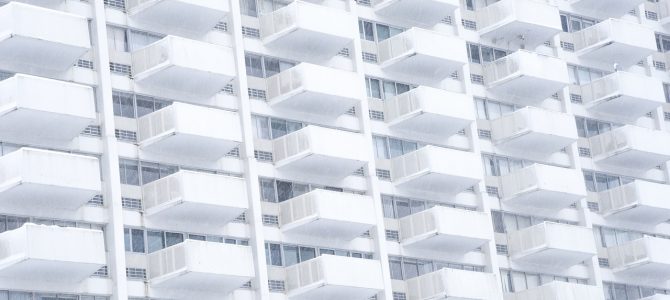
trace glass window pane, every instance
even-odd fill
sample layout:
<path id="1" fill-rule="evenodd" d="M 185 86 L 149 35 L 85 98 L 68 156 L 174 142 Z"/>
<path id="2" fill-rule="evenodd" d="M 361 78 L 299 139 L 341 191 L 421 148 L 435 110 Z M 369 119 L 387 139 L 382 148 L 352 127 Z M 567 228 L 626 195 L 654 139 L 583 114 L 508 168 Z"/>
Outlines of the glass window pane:
<path id="1" fill-rule="evenodd" d="M 299 250 L 300 260 L 301 262 L 306 261 L 312 259 L 316 257 L 316 252 L 315 248 L 309 247 L 300 247 Z"/>
<path id="2" fill-rule="evenodd" d="M 248 76 L 259 77 L 263 77 L 263 73 L 262 60 L 261 56 L 248 54 L 245 57 L 246 72 Z"/>
<path id="3" fill-rule="evenodd" d="M 388 159 L 389 157 L 388 149 L 387 140 L 385 137 L 375 136 L 373 136 L 373 140 L 376 158 L 379 159 Z"/>
<path id="4" fill-rule="evenodd" d="M 401 140 L 389 138 L 389 143 L 390 157 L 393 158 L 399 156 L 403 154 L 403 145 Z"/>
<path id="5" fill-rule="evenodd" d="M 147 231 L 147 242 L 148 252 L 151 253 L 158 250 L 162 249 L 165 247 L 165 243 L 163 235 L 164 234 L 160 231 Z"/>
<path id="6" fill-rule="evenodd" d="M 496 102 L 487 102 L 487 109 L 489 117 L 491 120 L 498 118 L 502 115 L 502 110 L 501 112 L 500 104 Z"/>
<path id="7" fill-rule="evenodd" d="M 398 218 L 401 218 L 407 216 L 411 214 L 410 204 L 408 199 L 397 198 L 395 202 L 396 210 L 396 214 Z"/>
<path id="8" fill-rule="evenodd" d="M 265 57 L 264 59 L 265 71 L 265 77 L 269 77 L 274 75 L 280 72 L 280 66 L 279 61 L 278 59 Z"/>
<path id="9" fill-rule="evenodd" d="M 391 258 L 389 258 L 390 271 L 392 279 L 401 280 L 403 279 L 401 261 L 397 259 Z"/>
<path id="10" fill-rule="evenodd" d="M 383 85 L 384 99 L 388 100 L 389 99 L 397 95 L 396 90 L 396 86 L 394 82 L 384 81 L 383 80 Z"/>
<path id="11" fill-rule="evenodd" d="M 481 63 L 479 46 L 478 45 L 470 44 L 469 47 L 469 51 L 470 61 L 473 63 Z"/>
<path id="12" fill-rule="evenodd" d="M 525 278 L 525 274 L 520 272 L 512 272 L 512 282 L 514 291 L 517 292 L 522 291 L 527 289 Z"/>
<path id="13" fill-rule="evenodd" d="M 132 252 L 140 253 L 144 253 L 145 251 L 144 238 L 144 234 L 143 230 L 139 229 L 131 229 L 132 248 Z"/>
<path id="14" fill-rule="evenodd" d="M 158 164 L 154 163 L 142 163 L 141 169 L 142 173 L 142 184 L 146 184 L 154 181 L 160 178 L 160 173 Z"/>
<path id="15" fill-rule="evenodd" d="M 285 266 L 289 266 L 295 264 L 299 262 L 298 251 L 298 250 L 297 246 L 293 246 L 285 245 L 283 246 L 284 258 Z"/>
<path id="16" fill-rule="evenodd" d="M 293 196 L 292 183 L 290 182 L 280 181 L 276 181 L 277 189 L 277 196 L 278 202 L 282 202 L 286 200 L 291 199 Z"/>
<path id="17" fill-rule="evenodd" d="M 403 264 L 404 278 L 407 279 L 413 278 L 419 275 L 418 266 L 417 262 L 412 260 L 408 260 L 406 259 Z"/>
<path id="18" fill-rule="evenodd" d="M 269 202 L 277 202 L 274 186 L 274 180 L 270 179 L 260 178 L 259 180 L 259 184 L 261 191 L 261 193 L 262 201 Z"/>
<path id="19" fill-rule="evenodd" d="M 494 50 L 491 48 L 482 46 L 481 49 L 482 61 L 485 62 L 490 62 L 494 60 Z"/>
<path id="20" fill-rule="evenodd" d="M 368 87 L 369 91 L 368 96 L 377 99 L 381 99 L 381 85 L 379 80 L 375 79 L 369 79 L 368 82 L 369 82 Z"/>
<path id="21" fill-rule="evenodd" d="M 255 126 L 254 131 L 256 135 L 257 138 L 262 139 L 268 140 L 271 139 L 270 134 L 269 121 L 267 117 L 256 116 L 252 116 L 252 124 Z"/>
<path id="22" fill-rule="evenodd" d="M 481 99 L 475 99 L 476 110 L 478 119 L 488 119 L 486 113 L 485 104 L 485 100 Z"/>
<path id="23" fill-rule="evenodd" d="M 166 232 L 165 235 L 165 241 L 166 247 L 170 247 L 170 246 L 178 244 L 182 242 L 183 242 L 184 239 L 183 234 L 179 233 Z"/>
<path id="24" fill-rule="evenodd" d="M 389 196 L 383 195 L 380 197 L 382 198 L 383 208 L 383 213 L 385 218 L 394 218 L 393 202 L 393 198 Z"/>
<path id="25" fill-rule="evenodd" d="M 275 139 L 287 134 L 286 120 L 281 120 L 273 119 L 271 120 L 272 138 Z"/>
<path id="26" fill-rule="evenodd" d="M 295 197 L 299 196 L 306 193 L 310 191 L 310 189 L 309 185 L 305 184 L 293 183 L 292 186 L 292 196 Z"/>
<path id="27" fill-rule="evenodd" d="M 378 24 L 376 25 L 377 33 L 377 41 L 382 41 L 389 38 L 390 36 L 390 32 L 389 27 L 385 25 Z"/>

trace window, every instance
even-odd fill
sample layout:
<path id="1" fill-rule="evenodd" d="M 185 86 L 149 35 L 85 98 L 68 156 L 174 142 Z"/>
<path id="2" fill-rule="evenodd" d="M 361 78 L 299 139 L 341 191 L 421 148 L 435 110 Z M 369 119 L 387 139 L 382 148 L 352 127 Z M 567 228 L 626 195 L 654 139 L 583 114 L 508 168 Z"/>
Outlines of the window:
<path id="1" fill-rule="evenodd" d="M 274 139 L 278 138 L 287 134 L 298 130 L 302 128 L 307 125 L 300 122 L 286 120 L 260 116 L 252 115 L 252 122 L 253 128 L 255 135 L 255 137 L 259 139 Z"/>
<path id="2" fill-rule="evenodd" d="M 117 116 L 131 118 L 137 118 L 165 107 L 171 104 L 171 101 L 148 96 L 140 95 L 118 91 L 113 91 L 113 107 L 114 115 Z"/>
<path id="3" fill-rule="evenodd" d="M 468 43 L 467 45 L 468 51 L 468 55 L 471 63 L 475 63 L 479 64 L 491 62 L 506 56 L 508 55 L 508 51 L 501 49 L 476 44 Z"/>
<path id="4" fill-rule="evenodd" d="M 500 270 L 503 289 L 506 292 L 518 292 L 555 281 L 571 282 L 581 284 L 588 284 L 587 280 L 585 279 L 547 274 L 542 274 L 504 270 Z"/>
<path id="5" fill-rule="evenodd" d="M 519 159 L 510 158 L 498 156 L 484 154 L 483 156 L 482 154 L 484 170 L 487 176 L 499 176 L 504 175 L 532 164 L 531 162 Z"/>
<path id="6" fill-rule="evenodd" d="M 485 268 L 481 266 L 467 265 L 437 261 L 423 260 L 405 257 L 389 256 L 389 264 L 391 276 L 392 279 L 401 280 L 405 280 L 435 271 L 444 268 L 458 269 L 479 272 L 483 272 Z"/>
<path id="7" fill-rule="evenodd" d="M 163 36 L 142 31 L 134 30 L 130 30 L 129 39 L 129 50 L 134 51 L 144 47 L 157 41 L 164 37 Z"/>
<path id="8" fill-rule="evenodd" d="M 379 24 L 369 21 L 359 20 L 359 33 L 361 39 L 375 42 L 380 42 L 391 37 L 396 35 L 404 31 L 402 28 L 396 27 L 391 26 L 383 24 Z"/>
<path id="9" fill-rule="evenodd" d="M 146 184 L 174 173 L 178 171 L 178 167 L 155 163 L 143 162 L 141 165 L 141 178 L 142 184 Z"/>
<path id="10" fill-rule="evenodd" d="M 249 16 L 256 17 L 258 16 L 256 0 L 240 0 L 240 4 L 241 14 Z"/>
<path id="11" fill-rule="evenodd" d="M 571 84 L 576 85 L 584 85 L 601 78 L 609 74 L 609 73 L 604 71 L 590 68 L 583 67 L 572 65 L 568 65 L 568 71 L 569 77 Z"/>
<path id="12" fill-rule="evenodd" d="M 660 34 L 656 34 L 656 39 L 657 49 L 659 52 L 664 53 L 670 51 L 670 36 Z"/>
<path id="13" fill-rule="evenodd" d="M 664 93 L 666 102 L 669 103 L 670 103 L 670 85 L 666 83 L 663 83 Z"/>
<path id="14" fill-rule="evenodd" d="M 503 103 L 486 99 L 479 98 L 475 98 L 475 107 L 478 119 L 492 120 L 511 113 L 518 109 L 515 105 Z"/>
<path id="15" fill-rule="evenodd" d="M 476 210 L 473 208 L 464 206 L 445 203 L 411 199 L 387 195 L 382 195 L 383 209 L 384 217 L 387 218 L 397 219 L 426 210 L 435 206 L 440 206 L 463 209 L 466 210 Z"/>
<path id="16" fill-rule="evenodd" d="M 259 55 L 247 53 L 245 56 L 245 60 L 246 72 L 248 76 L 266 78 L 288 69 L 296 65 L 296 63 L 294 62 L 271 57 L 266 57 Z"/>
<path id="17" fill-rule="evenodd" d="M 139 165 L 137 161 L 131 160 L 119 159 L 120 178 L 121 184 L 135 185 L 139 185 Z"/>
<path id="18" fill-rule="evenodd" d="M 566 14 L 562 13 L 560 18 L 561 20 L 562 30 L 565 32 L 575 32 L 592 26 L 597 23 L 597 20 L 583 17 L 574 15 Z"/>
<path id="19" fill-rule="evenodd" d="M 125 52 L 134 51 L 150 44 L 164 37 L 161 35 L 155 34 L 137 30 L 113 26 L 107 26 L 108 42 L 108 46 L 110 50 L 118 52 Z"/>
<path id="20" fill-rule="evenodd" d="M 125 251 L 130 252 L 141 253 L 145 253 L 144 235 L 144 231 L 140 229 L 136 229 L 124 228 Z"/>
<path id="21" fill-rule="evenodd" d="M 417 142 L 386 137 L 378 136 L 373 136 L 373 144 L 375 152 L 378 158 L 392 158 L 412 152 L 426 145 L 425 144 Z M 381 148 L 386 147 L 388 148 Z"/>
<path id="22" fill-rule="evenodd" d="M 127 30 L 124 28 L 112 26 L 107 26 L 108 47 L 111 50 L 119 52 L 128 52 L 129 50 L 128 45 L 128 41 Z"/>
<path id="23" fill-rule="evenodd" d="M 282 266 L 281 251 L 281 245 L 277 244 L 269 243 L 265 243 L 266 259 L 267 264 L 269 265 L 278 266 Z"/>
<path id="24" fill-rule="evenodd" d="M 416 87 L 411 85 L 403 83 L 367 77 L 365 77 L 366 83 L 367 96 L 371 98 L 380 99 L 389 99 L 395 96 L 406 92 Z"/>

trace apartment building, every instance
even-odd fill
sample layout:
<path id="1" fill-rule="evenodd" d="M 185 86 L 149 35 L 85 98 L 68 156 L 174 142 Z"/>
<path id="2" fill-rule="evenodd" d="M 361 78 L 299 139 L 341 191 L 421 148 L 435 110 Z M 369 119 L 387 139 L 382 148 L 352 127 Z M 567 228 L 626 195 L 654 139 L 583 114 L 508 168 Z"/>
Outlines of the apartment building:
<path id="1" fill-rule="evenodd" d="M 0 300 L 179 300 L 183 299 L 280 300 L 426 300 L 430 299 L 521 300 L 670 300 L 670 51 L 670 0 L 21 0 L 0 2 Z"/>

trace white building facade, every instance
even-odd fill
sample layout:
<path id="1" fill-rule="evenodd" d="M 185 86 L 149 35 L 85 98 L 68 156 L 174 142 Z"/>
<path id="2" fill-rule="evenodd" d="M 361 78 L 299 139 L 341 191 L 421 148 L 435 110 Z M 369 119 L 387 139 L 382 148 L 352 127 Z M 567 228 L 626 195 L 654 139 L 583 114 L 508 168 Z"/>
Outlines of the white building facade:
<path id="1" fill-rule="evenodd" d="M 670 0 L 0 0 L 0 300 L 179 300 L 183 299 L 278 300 L 426 300 L 430 299 L 519 300 L 670 300 L 670 55 Z"/>

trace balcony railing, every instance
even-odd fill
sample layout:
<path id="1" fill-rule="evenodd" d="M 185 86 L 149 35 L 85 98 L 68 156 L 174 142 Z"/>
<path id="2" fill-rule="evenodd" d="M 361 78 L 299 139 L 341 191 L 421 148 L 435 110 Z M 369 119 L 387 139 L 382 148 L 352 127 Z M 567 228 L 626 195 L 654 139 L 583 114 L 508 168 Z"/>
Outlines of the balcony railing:
<path id="1" fill-rule="evenodd" d="M 126 6 L 129 16 L 137 22 L 151 26 L 155 30 L 166 33 L 173 33 L 185 31 L 196 34 L 203 34 L 213 29 L 218 22 L 224 19 L 231 10 L 227 1 L 195 0 L 126 0 Z"/>
<path id="2" fill-rule="evenodd" d="M 550 0 L 502 0 L 482 8 L 476 11 L 478 30 L 481 36 L 488 39 L 494 39 L 503 40 L 520 46 L 523 45 L 528 48 L 534 48 L 548 40 L 561 31 L 560 17 L 558 8 L 552 4 Z M 523 39 L 518 38 L 523 35 Z"/>
<path id="3" fill-rule="evenodd" d="M 608 218 L 617 219 L 653 225 L 657 225 L 670 219 L 670 203 L 664 200 L 664 195 L 670 195 L 670 185 L 649 182 L 640 180 L 636 181 L 604 191 L 598 193 L 599 206 L 601 214 Z"/>
<path id="4" fill-rule="evenodd" d="M 509 234 L 508 245 L 512 259 L 520 262 L 561 267 L 568 267 L 584 261 L 596 255 L 597 250 L 591 229 L 579 226 L 549 222 L 545 222 L 516 231 Z"/>
<path id="5" fill-rule="evenodd" d="M 622 67 L 626 67 L 635 64 L 646 57 L 656 51 L 655 36 L 653 30 L 643 25 L 628 21 L 616 19 L 607 19 L 595 25 L 581 30 L 572 34 L 575 51 L 580 57 L 612 64 L 617 63 Z"/>

